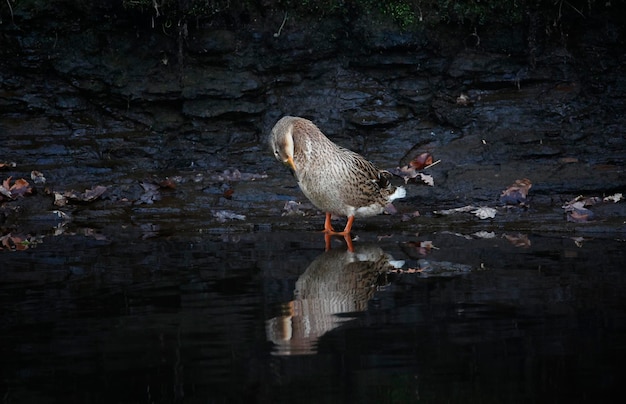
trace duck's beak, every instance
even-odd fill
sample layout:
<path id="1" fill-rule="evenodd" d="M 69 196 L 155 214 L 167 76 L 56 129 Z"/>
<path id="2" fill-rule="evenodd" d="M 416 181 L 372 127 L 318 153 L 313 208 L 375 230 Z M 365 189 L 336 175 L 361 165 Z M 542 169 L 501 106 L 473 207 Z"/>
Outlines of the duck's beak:
<path id="1" fill-rule="evenodd" d="M 284 162 L 284 164 L 288 166 L 291 170 L 295 172 L 296 171 L 296 167 L 292 156 L 289 156 Z"/>

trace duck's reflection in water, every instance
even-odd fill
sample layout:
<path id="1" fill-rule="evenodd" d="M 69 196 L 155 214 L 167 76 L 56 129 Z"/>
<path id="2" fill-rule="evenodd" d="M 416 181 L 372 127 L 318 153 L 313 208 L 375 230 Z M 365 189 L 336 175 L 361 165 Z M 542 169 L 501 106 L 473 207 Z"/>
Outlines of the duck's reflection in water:
<path id="1" fill-rule="evenodd" d="M 353 252 L 339 249 L 328 250 L 314 260 L 296 282 L 293 301 L 281 305 L 281 314 L 266 321 L 266 331 L 268 339 L 276 345 L 274 353 L 279 355 L 312 354 L 316 352 L 316 344 L 319 337 L 351 318 L 347 316 L 340 316 L 336 314 L 366 311 L 368 300 L 373 296 L 377 286 L 382 284 L 389 270 L 403 266 L 404 261 L 396 261 L 376 245 L 357 245 Z"/>

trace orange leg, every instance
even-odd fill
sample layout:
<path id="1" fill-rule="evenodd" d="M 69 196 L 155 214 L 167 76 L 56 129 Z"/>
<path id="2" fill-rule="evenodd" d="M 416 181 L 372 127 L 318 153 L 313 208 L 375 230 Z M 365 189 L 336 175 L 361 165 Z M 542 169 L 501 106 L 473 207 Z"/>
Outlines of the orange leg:
<path id="1" fill-rule="evenodd" d="M 328 234 L 332 234 L 336 232 L 335 231 L 331 223 L 331 213 L 327 212 L 326 215 L 324 227 L 324 232 Z"/>
<path id="2" fill-rule="evenodd" d="M 342 235 L 338 233 L 334 234 L 326 233 L 324 234 L 325 242 L 325 251 L 329 251 L 331 248 L 331 237 L 334 235 Z M 350 252 L 354 252 L 354 249 L 352 239 L 351 237 L 348 233 L 347 235 L 343 235 L 344 241 L 345 241 L 347 246 L 347 250 Z"/>
<path id="3" fill-rule="evenodd" d="M 347 250 L 350 252 L 354 253 L 354 249 L 352 241 L 352 239 L 349 233 L 345 235 L 344 234 L 344 239 L 347 245 Z"/>
<path id="4" fill-rule="evenodd" d="M 325 251 L 327 251 L 331 250 L 331 234 L 327 232 L 324 233 L 325 245 Z"/>
<path id="5" fill-rule="evenodd" d="M 331 224 L 331 214 L 326 212 L 326 218 L 324 227 L 325 239 L 325 244 L 327 252 L 331 247 L 331 236 L 343 236 L 345 241 L 346 241 L 347 247 L 350 252 L 354 252 L 352 241 L 350 234 L 351 228 L 354 221 L 354 216 L 349 216 L 345 227 L 342 232 L 336 232 L 333 228 Z"/>
<path id="6" fill-rule="evenodd" d="M 350 234 L 352 225 L 354 221 L 354 216 L 349 216 L 345 227 L 343 232 L 341 233 L 345 236 Z"/>
<path id="7" fill-rule="evenodd" d="M 354 221 L 354 216 L 349 216 L 345 227 L 343 231 L 339 232 L 335 231 L 331 223 L 331 214 L 326 212 L 326 217 L 323 232 L 332 235 L 337 235 L 344 236 L 350 234 L 352 225 Z"/>

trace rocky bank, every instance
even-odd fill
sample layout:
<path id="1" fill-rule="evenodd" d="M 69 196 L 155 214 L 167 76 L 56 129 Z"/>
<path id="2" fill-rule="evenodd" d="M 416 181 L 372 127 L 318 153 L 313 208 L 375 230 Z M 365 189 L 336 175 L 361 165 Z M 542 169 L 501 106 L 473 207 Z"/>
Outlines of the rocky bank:
<path id="1" fill-rule="evenodd" d="M 197 206 L 223 205 L 248 210 L 263 200 L 280 209 L 279 200 L 303 197 L 284 184 L 291 180 L 266 150 L 264 138 L 278 118 L 286 114 L 308 117 L 336 142 L 359 151 L 384 168 L 404 165 L 419 152 L 429 151 L 440 163 L 431 170 L 436 186 L 412 186 L 402 207 L 405 211 L 420 210 L 425 221 L 432 210 L 469 204 L 497 204 L 500 192 L 518 178 L 532 180 L 531 206 L 542 206 L 558 216 L 563 202 L 581 194 L 603 196 L 625 191 L 626 128 L 626 53 L 624 17 L 615 8 L 599 7 L 591 15 L 565 14 L 552 31 L 531 14 L 520 26 L 440 24 L 409 30 L 359 14 L 349 21 L 332 16 L 294 15 L 270 4 L 258 12 L 224 14 L 207 21 L 171 21 L 147 11 L 140 13 L 116 5 L 73 7 L 71 2 L 51 2 L 30 7 L 15 3 L 11 11 L 3 4 L 0 36 L 0 162 L 17 162 L 16 167 L 4 170 L 2 178 L 22 176 L 34 169 L 46 173 L 51 188 L 68 189 L 102 184 L 111 187 L 106 200 L 113 203 L 141 198 L 138 180 L 153 176 L 173 176 L 183 172 L 202 185 L 177 196 L 186 200 L 195 190 L 204 193 Z M 232 199 L 221 197 L 225 186 L 211 175 L 229 168 L 269 176 L 264 186 L 236 189 Z M 622 203 L 607 208 L 601 216 L 611 230 L 623 233 L 625 212 Z M 164 214 L 185 214 L 170 207 Z"/>

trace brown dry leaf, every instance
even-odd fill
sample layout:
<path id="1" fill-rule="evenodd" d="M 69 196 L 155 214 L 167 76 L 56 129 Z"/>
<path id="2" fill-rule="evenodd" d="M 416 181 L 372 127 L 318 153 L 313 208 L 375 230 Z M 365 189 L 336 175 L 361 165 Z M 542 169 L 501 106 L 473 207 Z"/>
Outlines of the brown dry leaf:
<path id="1" fill-rule="evenodd" d="M 500 202 L 510 205 L 525 204 L 528 192 L 532 186 L 532 183 L 529 179 L 525 178 L 523 179 L 519 179 L 513 184 L 503 191 L 500 197 Z"/>
<path id="2" fill-rule="evenodd" d="M 89 202 L 94 200 L 101 196 L 107 189 L 107 188 L 108 187 L 99 185 L 97 186 L 96 186 L 91 189 L 85 190 L 85 192 L 81 195 L 82 201 Z"/>
<path id="3" fill-rule="evenodd" d="M 3 169 L 15 168 L 17 165 L 17 163 L 13 162 L 0 162 L 0 170 Z"/>
<path id="4" fill-rule="evenodd" d="M 4 198 L 13 200 L 18 197 L 22 197 L 28 194 L 32 193 L 32 189 L 27 181 L 23 179 L 17 179 L 11 186 L 11 181 L 12 177 L 9 177 L 3 181 L 2 185 L 0 185 L 0 200 L 4 199 Z"/>
<path id="5" fill-rule="evenodd" d="M 527 248 L 531 247 L 531 242 L 527 235 L 519 233 L 515 235 L 504 234 L 504 237 L 512 244 L 516 247 Z"/>
<path id="6" fill-rule="evenodd" d="M 409 162 L 409 166 L 417 170 L 421 170 L 430 165 L 433 164 L 433 158 L 431 154 L 427 152 L 424 152 L 415 157 L 414 159 Z"/>
<path id="7" fill-rule="evenodd" d="M 54 192 L 54 205 L 57 206 L 62 207 L 66 205 L 67 203 L 67 199 L 65 196 L 58 192 Z"/>
<path id="8" fill-rule="evenodd" d="M 66 205 L 69 201 L 78 202 L 91 202 L 95 200 L 101 196 L 109 187 L 99 185 L 90 189 L 86 189 L 84 193 L 79 193 L 73 190 L 67 191 L 62 193 L 54 191 L 54 205 L 61 207 Z"/>
<path id="9" fill-rule="evenodd" d="M 419 255 L 424 256 L 428 254 L 434 247 L 432 241 L 422 241 L 420 242 L 409 242 L 405 243 L 406 246 L 411 247 L 415 249 Z"/>
<path id="10" fill-rule="evenodd" d="M 567 221 L 569 222 L 580 223 L 584 223 L 589 221 L 589 219 L 593 217 L 592 211 L 585 209 L 585 211 L 572 211 L 567 213 Z"/>
<path id="11" fill-rule="evenodd" d="M 14 236 L 10 233 L 0 237 L 0 250 L 22 251 L 28 248 L 28 242 L 23 238 L 19 236 Z"/>
<path id="12" fill-rule="evenodd" d="M 415 179 L 419 179 L 422 182 L 430 186 L 434 186 L 434 180 L 431 175 L 422 173 L 417 171 L 414 167 L 408 166 L 399 167 L 393 170 L 393 174 L 403 178 L 405 183 L 412 182 L 419 182 Z"/>
<path id="13" fill-rule="evenodd" d="M 565 203 L 565 204 L 561 207 L 567 211 L 575 208 L 579 208 L 587 206 L 592 206 L 602 201 L 602 199 L 598 197 L 584 197 L 580 195 L 575 198 Z"/>
<path id="14" fill-rule="evenodd" d="M 175 189 L 177 184 L 176 183 L 175 181 L 169 178 L 167 178 L 164 180 L 159 182 L 159 186 L 162 188 L 173 189 Z"/>
<path id="15" fill-rule="evenodd" d="M 602 200 L 596 197 L 586 198 L 580 196 L 569 201 L 562 206 L 566 213 L 566 220 L 570 222 L 581 223 L 588 222 L 594 219 L 595 217 L 594 213 L 590 210 L 585 207 L 587 206 L 591 206 Z"/>
<path id="16" fill-rule="evenodd" d="M 405 183 L 412 182 L 418 182 L 420 181 L 430 186 L 434 186 L 434 180 L 431 175 L 425 174 L 420 171 L 435 165 L 441 161 L 439 160 L 433 163 L 433 157 L 431 153 L 427 152 L 424 152 L 419 154 L 406 165 L 402 167 L 398 167 L 394 170 L 390 170 L 393 174 L 403 178 Z"/>
<path id="17" fill-rule="evenodd" d="M 19 179 L 14 182 L 10 189 L 11 194 L 14 195 L 14 198 L 19 196 L 23 196 L 32 193 L 32 187 L 31 189 L 29 182 L 24 179 Z"/>
<path id="18" fill-rule="evenodd" d="M 588 222 L 593 220 L 595 216 L 592 211 L 584 207 L 578 203 L 575 203 L 572 207 L 567 213 L 567 221 L 571 222 L 580 223 Z"/>
<path id="19" fill-rule="evenodd" d="M 412 212 L 404 213 L 401 218 L 401 221 L 404 222 L 408 221 L 416 217 L 418 217 L 420 216 L 420 212 L 416 210 Z"/>
<path id="20" fill-rule="evenodd" d="M 227 188 L 223 193 L 223 197 L 226 199 L 231 200 L 234 193 L 234 190 L 231 188 Z"/>

